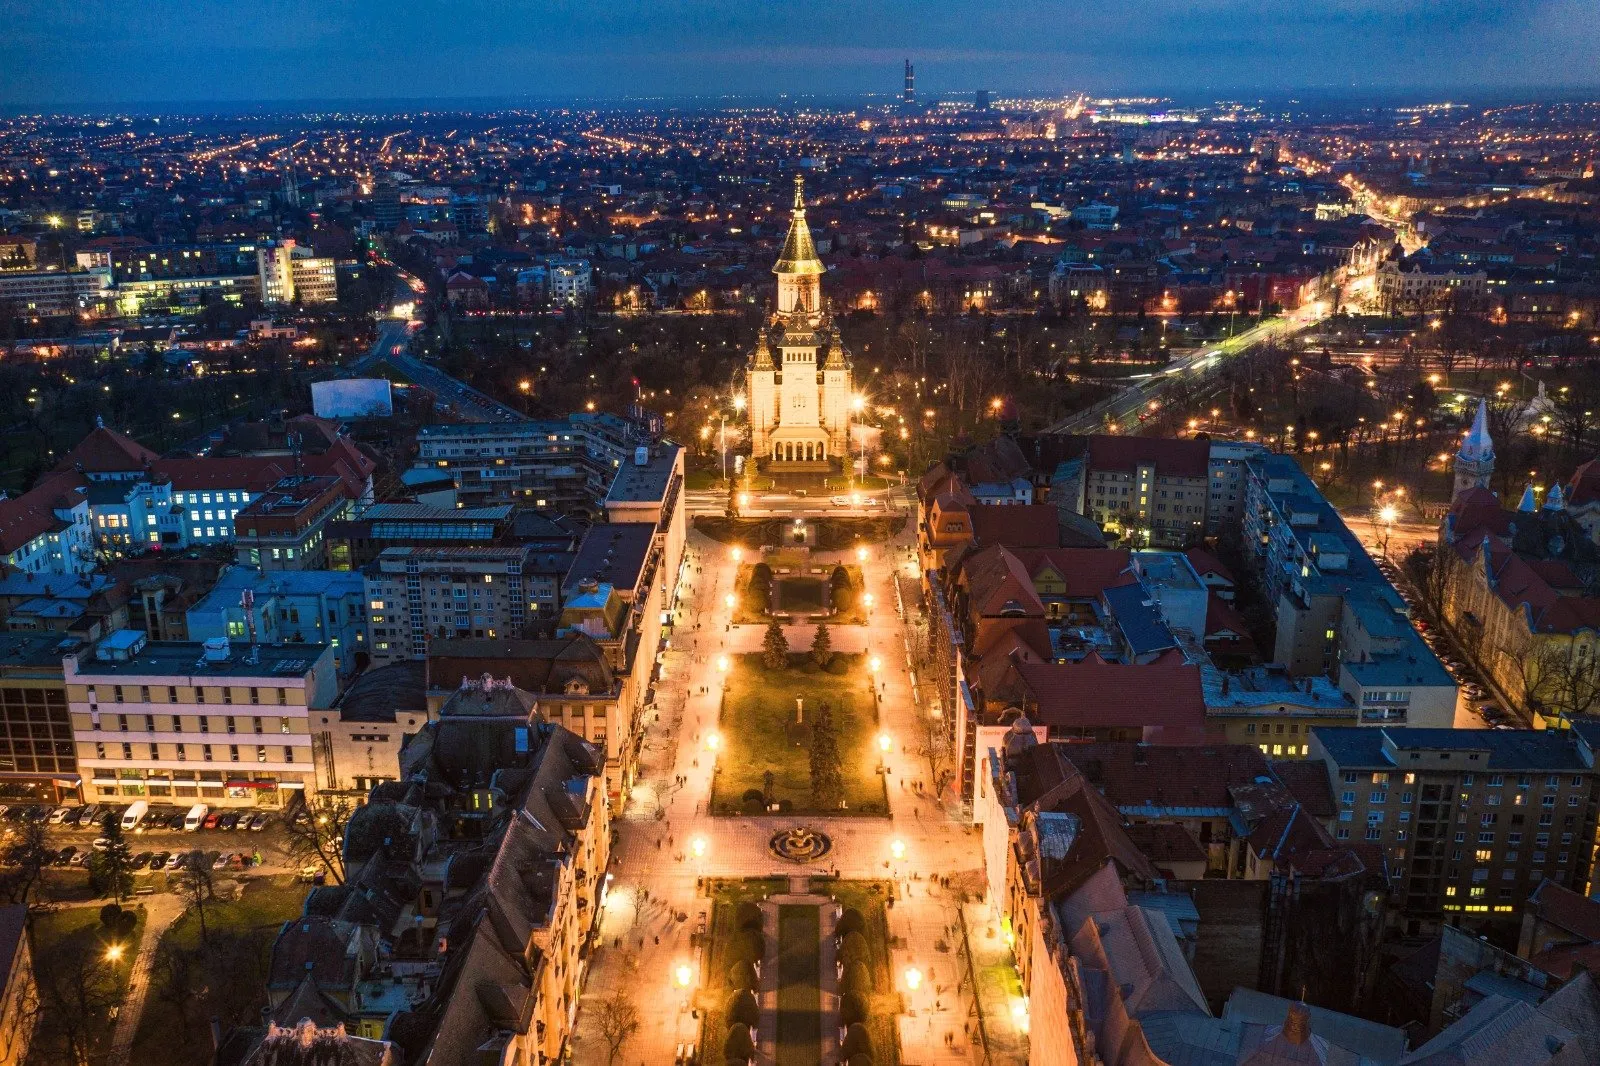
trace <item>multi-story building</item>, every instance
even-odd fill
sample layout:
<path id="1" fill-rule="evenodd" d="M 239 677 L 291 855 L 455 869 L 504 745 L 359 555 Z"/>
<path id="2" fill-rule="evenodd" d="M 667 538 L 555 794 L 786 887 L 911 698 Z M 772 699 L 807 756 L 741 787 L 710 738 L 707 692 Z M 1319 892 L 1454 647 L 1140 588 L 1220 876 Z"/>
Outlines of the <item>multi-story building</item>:
<path id="1" fill-rule="evenodd" d="M 1266 450 L 1255 444 L 1116 435 L 1095 435 L 1083 438 L 1079 454 L 1060 463 L 1051 478 L 1051 498 L 1059 504 L 1068 501 L 1077 512 L 1093 519 L 1110 533 L 1130 535 L 1138 545 L 1187 546 L 1216 533 L 1244 512 L 1243 466 L 1245 459 L 1264 454 Z"/>
<path id="2" fill-rule="evenodd" d="M 97 269 L 88 271 L 60 272 L 0 272 L 0 307 L 10 316 L 46 316 L 75 315 L 98 311 L 112 294 L 112 278 L 109 270 Z"/>
<path id="3" fill-rule="evenodd" d="M 337 688 L 331 647 L 317 644 L 232 644 L 223 638 L 197 642 L 152 642 L 140 631 L 122 630 L 63 658 L 63 677 L 86 798 L 94 800 L 143 799 L 180 804 L 198 802 L 227 806 L 281 806 L 295 794 L 314 789 L 309 712 L 331 704 Z"/>
<path id="4" fill-rule="evenodd" d="M 557 260 L 550 262 L 547 275 L 551 303 L 560 307 L 585 305 L 593 294 L 593 271 L 588 260 Z"/>
<path id="5" fill-rule="evenodd" d="M 242 558 L 264 570 L 315 570 L 327 567 L 326 529 L 329 523 L 346 517 L 356 505 L 345 480 L 333 475 L 304 475 L 282 478 L 233 515 L 233 539 Z"/>
<path id="6" fill-rule="evenodd" d="M 68 475 L 51 474 L 40 480 L 32 489 L 13 499 L 0 499 L 0 562 L 19 571 L 37 574 L 91 573 L 96 564 L 90 502 L 87 487 L 79 480 Z"/>
<path id="7" fill-rule="evenodd" d="M 447 508 L 418 503 L 384 503 L 372 504 L 351 517 L 330 522 L 326 533 L 330 569 L 345 571 L 361 569 L 374 560 L 386 547 L 484 547 L 508 542 L 515 510 L 509 503 L 470 508 Z"/>
<path id="8" fill-rule="evenodd" d="M 78 798 L 80 785 L 62 665 L 63 656 L 80 643 L 59 633 L 32 633 L 0 632 L 0 797 L 57 803 L 69 796 Z"/>
<path id="9" fill-rule="evenodd" d="M 369 645 L 375 663 L 425 658 L 430 640 L 437 638 L 513 639 L 523 636 L 526 623 L 541 617 L 553 617 L 560 577 L 540 570 L 538 553 L 528 547 L 454 548 L 388 548 L 362 572 L 368 609 Z M 541 588 L 531 587 L 536 578 Z"/>
<path id="10" fill-rule="evenodd" d="M 336 263 L 333 259 L 315 256 L 307 249 L 298 248 L 294 239 L 263 244 L 257 250 L 257 264 L 261 301 L 266 305 L 293 303 L 308 305 L 332 303 L 337 300 L 337 276 Z"/>
<path id="11" fill-rule="evenodd" d="M 1381 846 L 1387 859 L 1395 908 L 1411 933 L 1429 925 L 1499 923 L 1515 931 L 1523 903 L 1544 878 L 1586 894 L 1589 886 L 1600 783 L 1594 760 L 1600 732 L 1586 725 L 1568 730 L 1431 729 L 1388 726 L 1378 729 L 1353 727 L 1313 729 L 1310 758 L 1323 761 L 1338 808 L 1335 838 Z"/>
<path id="12" fill-rule="evenodd" d="M 0 1066 L 21 1066 L 28 1061 L 34 1030 L 39 1018 L 39 1002 L 29 935 L 28 906 L 20 903 L 0 909 L 0 989 Z"/>
<path id="13" fill-rule="evenodd" d="M 468 506 L 506 500 L 553 511 L 594 510 L 620 466 L 631 458 L 637 446 L 649 443 L 649 436 L 639 424 L 610 414 L 575 414 L 561 420 L 508 423 L 466 423 L 423 426 L 418 432 L 416 469 L 448 474 L 454 481 L 460 501 Z"/>
<path id="14" fill-rule="evenodd" d="M 319 793 L 341 793 L 353 797 L 365 797 L 378 783 L 399 780 L 399 759 L 403 744 L 436 714 L 430 714 L 426 680 L 427 663 L 409 660 L 372 668 L 360 673 L 340 695 L 332 708 L 312 712 L 312 736 Z"/>
<path id="15" fill-rule="evenodd" d="M 358 654 L 366 651 L 366 603 L 364 582 L 360 574 L 322 570 L 269 570 L 234 564 L 220 574 L 211 590 L 188 609 L 186 616 L 188 638 L 197 642 L 220 637 L 236 642 L 328 644 L 338 675 L 344 679 L 358 669 Z"/>
<path id="16" fill-rule="evenodd" d="M 1416 258 L 1404 260 L 1392 255 L 1379 265 L 1374 276 L 1379 303 L 1385 313 L 1399 314 L 1438 310 L 1450 307 L 1472 309 L 1482 302 L 1487 295 L 1488 277 L 1484 270 L 1459 270 L 1452 265 L 1435 263 Z"/>
<path id="17" fill-rule="evenodd" d="M 1245 558 L 1255 567 L 1261 590 L 1276 619 L 1273 661 L 1283 665 L 1292 676 L 1331 675 L 1360 709 L 1360 723 L 1448 727 L 1453 722 L 1458 693 L 1454 680 L 1410 624 L 1407 606 L 1336 512 L 1290 455 L 1267 455 L 1246 461 L 1246 510 L 1241 525 Z"/>

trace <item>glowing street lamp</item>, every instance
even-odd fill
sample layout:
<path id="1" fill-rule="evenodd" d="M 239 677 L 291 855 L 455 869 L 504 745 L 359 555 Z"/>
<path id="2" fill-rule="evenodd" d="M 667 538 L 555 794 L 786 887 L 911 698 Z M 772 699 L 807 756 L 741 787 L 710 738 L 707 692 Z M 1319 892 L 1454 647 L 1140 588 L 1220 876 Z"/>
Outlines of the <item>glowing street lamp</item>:
<path id="1" fill-rule="evenodd" d="M 697 859 L 703 858 L 706 850 L 706 840 L 702 837 L 695 837 L 691 842 L 690 849 L 693 856 Z"/>
<path id="2" fill-rule="evenodd" d="M 890 750 L 891 744 L 891 738 L 885 733 L 880 733 L 877 738 L 877 743 L 881 752 L 886 753 Z"/>
<path id="3" fill-rule="evenodd" d="M 874 597 L 872 593 L 868 592 L 863 594 L 863 602 L 866 608 L 870 610 L 874 602 Z"/>
<path id="4" fill-rule="evenodd" d="M 868 553 L 867 549 L 863 546 L 856 549 L 856 557 L 858 561 L 864 563 L 866 560 Z"/>
<path id="5" fill-rule="evenodd" d="M 906 969 L 904 973 L 905 983 L 909 991 L 916 991 L 921 985 L 923 978 L 922 972 L 917 968 L 913 966 Z"/>
<path id="6" fill-rule="evenodd" d="M 724 600 L 726 606 L 731 610 L 735 604 L 735 599 L 734 594 L 730 593 L 725 595 Z"/>
<path id="7" fill-rule="evenodd" d="M 741 547 L 736 546 L 731 549 L 731 554 L 732 560 L 736 563 L 742 560 L 743 551 Z"/>
<path id="8" fill-rule="evenodd" d="M 692 969 L 687 963 L 681 963 L 676 966 L 674 974 L 677 985 L 681 988 L 688 988 L 692 979 Z"/>
<path id="9" fill-rule="evenodd" d="M 116 963 L 122 959 L 124 952 L 124 946 L 119 943 L 113 943 L 106 948 L 104 955 L 106 962 Z"/>
<path id="10" fill-rule="evenodd" d="M 729 666 L 729 661 L 727 655 L 720 655 L 717 660 L 717 668 L 720 673 L 727 673 Z"/>
<path id="11" fill-rule="evenodd" d="M 906 851 L 905 844 L 901 839 L 896 839 L 891 842 L 890 849 L 892 857 L 897 861 L 903 859 Z"/>
<path id="12" fill-rule="evenodd" d="M 708 750 L 715 752 L 720 749 L 721 738 L 719 733 L 713 732 L 707 735 L 705 745 Z"/>
<path id="13" fill-rule="evenodd" d="M 870 671 L 876 676 L 880 670 L 882 665 L 881 657 L 874 655 L 870 658 L 869 665 Z"/>

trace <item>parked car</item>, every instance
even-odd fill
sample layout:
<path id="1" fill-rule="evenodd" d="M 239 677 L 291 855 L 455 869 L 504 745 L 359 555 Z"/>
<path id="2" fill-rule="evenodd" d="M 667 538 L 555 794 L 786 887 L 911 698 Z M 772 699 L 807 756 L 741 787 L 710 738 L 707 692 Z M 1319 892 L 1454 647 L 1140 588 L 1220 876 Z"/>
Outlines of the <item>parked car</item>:
<path id="1" fill-rule="evenodd" d="M 16 822 L 20 820 L 25 812 L 25 808 L 21 806 L 13 806 L 7 808 L 3 816 L 6 821 Z"/>
<path id="2" fill-rule="evenodd" d="M 211 830 L 217 828 L 222 816 L 222 812 L 212 812 L 206 818 L 203 824 L 204 830 Z"/>
<path id="3" fill-rule="evenodd" d="M 151 858 L 149 864 L 149 868 L 153 871 L 162 869 L 165 867 L 171 856 L 170 852 L 164 850 L 154 854 Z"/>
<path id="4" fill-rule="evenodd" d="M 248 857 L 242 853 L 234 853 L 228 856 L 228 861 L 227 865 L 229 869 L 242 869 L 249 865 Z"/>
<path id="5" fill-rule="evenodd" d="M 150 851 L 144 851 L 134 856 L 132 860 L 132 869 L 138 870 L 150 865 L 154 853 Z"/>
<path id="6" fill-rule="evenodd" d="M 218 824 L 219 830 L 232 830 L 236 827 L 239 817 L 238 813 L 232 812 L 224 812 Z"/>
<path id="7" fill-rule="evenodd" d="M 228 864 L 230 856 L 224 853 L 219 853 L 211 863 L 212 870 L 219 870 L 225 868 Z"/>
<path id="8" fill-rule="evenodd" d="M 69 845 L 62 848 L 55 860 L 55 865 L 62 866 L 66 866 L 70 864 L 79 852 L 75 846 Z"/>
<path id="9" fill-rule="evenodd" d="M 98 804 L 90 804 L 79 812 L 76 825 L 80 828 L 90 828 L 96 824 L 102 812 L 102 807 Z"/>
<path id="10" fill-rule="evenodd" d="M 261 812 L 256 814 L 250 819 L 248 827 L 250 831 L 257 832 L 263 831 L 270 822 L 269 814 Z"/>
<path id="11" fill-rule="evenodd" d="M 180 870 L 186 867 L 188 860 L 188 853 L 179 851 L 174 853 L 164 862 L 164 867 L 168 872 Z"/>
<path id="12" fill-rule="evenodd" d="M 52 811 L 47 820 L 49 825 L 61 825 L 67 818 L 73 809 L 65 806 L 56 808 Z"/>
<path id="13" fill-rule="evenodd" d="M 110 840 L 103 836 L 97 838 L 93 841 L 92 846 L 95 851 L 104 851 L 108 849 Z"/>
<path id="14" fill-rule="evenodd" d="M 71 861 L 71 865 L 81 867 L 86 867 L 88 863 L 89 858 L 92 853 L 88 850 L 82 850 L 77 853 Z"/>

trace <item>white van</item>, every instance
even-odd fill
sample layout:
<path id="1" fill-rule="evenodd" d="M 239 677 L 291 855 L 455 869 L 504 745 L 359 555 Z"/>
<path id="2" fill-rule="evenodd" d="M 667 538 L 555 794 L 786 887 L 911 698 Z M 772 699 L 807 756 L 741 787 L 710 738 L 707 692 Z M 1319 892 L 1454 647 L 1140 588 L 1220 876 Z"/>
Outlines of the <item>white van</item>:
<path id="1" fill-rule="evenodd" d="M 184 822 L 184 831 L 191 832 L 199 830 L 208 814 L 209 810 L 207 804 L 195 804 L 189 809 Z"/>
<path id="2" fill-rule="evenodd" d="M 145 801 L 141 800 L 135 802 L 124 812 L 121 823 L 122 831 L 130 831 L 136 828 L 148 811 L 150 805 Z"/>

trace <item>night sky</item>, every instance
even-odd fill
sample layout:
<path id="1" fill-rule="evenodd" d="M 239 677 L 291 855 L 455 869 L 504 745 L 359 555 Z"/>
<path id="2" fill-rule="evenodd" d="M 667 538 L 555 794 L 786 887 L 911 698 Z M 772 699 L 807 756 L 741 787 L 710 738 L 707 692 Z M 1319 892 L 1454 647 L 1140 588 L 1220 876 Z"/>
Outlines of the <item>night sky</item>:
<path id="1" fill-rule="evenodd" d="M 842 0 L 98 0 L 0 0 L 0 105 L 9 106 L 487 97 L 529 97 L 545 100 L 736 94 L 896 92 L 903 58 L 912 57 L 924 92 L 1074 90 L 1222 94 L 1308 89 L 1334 93 L 1564 90 L 1600 86 L 1600 4 L 1593 0 Z"/>

